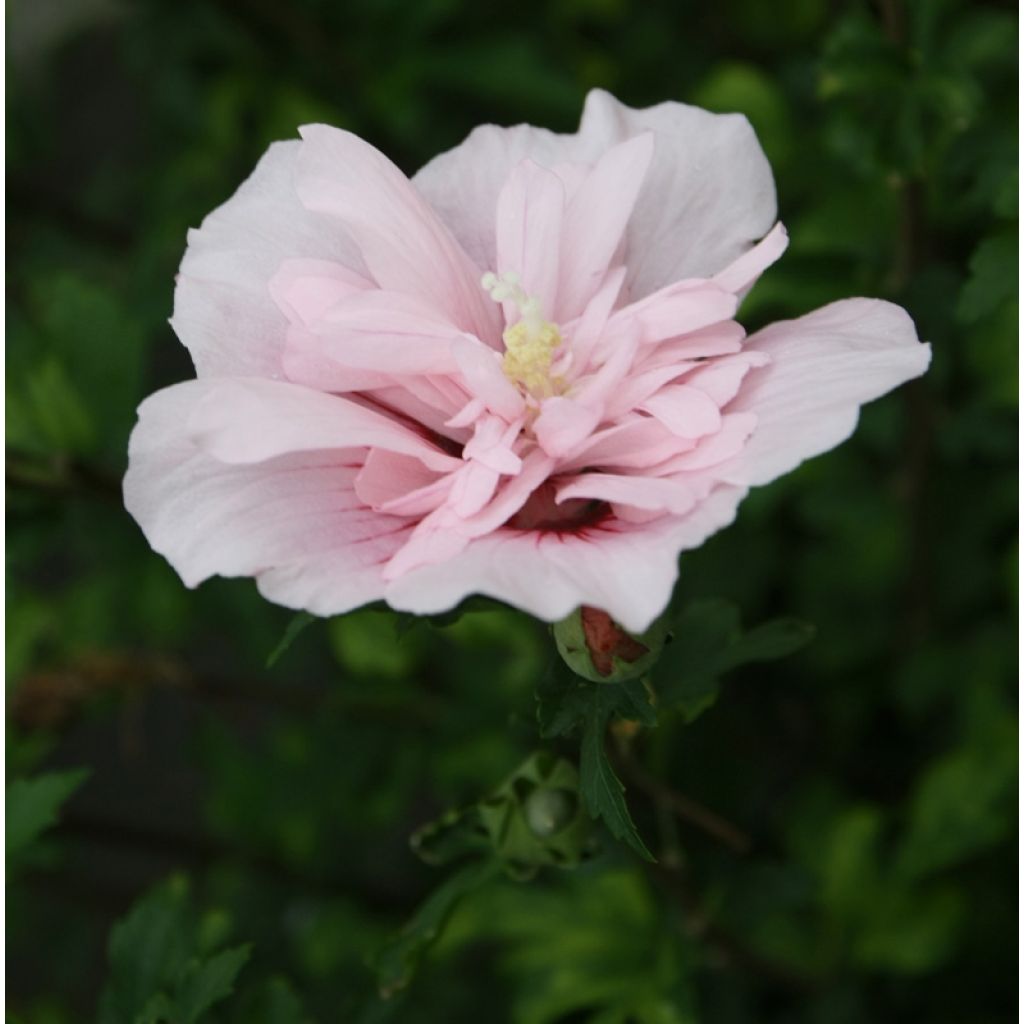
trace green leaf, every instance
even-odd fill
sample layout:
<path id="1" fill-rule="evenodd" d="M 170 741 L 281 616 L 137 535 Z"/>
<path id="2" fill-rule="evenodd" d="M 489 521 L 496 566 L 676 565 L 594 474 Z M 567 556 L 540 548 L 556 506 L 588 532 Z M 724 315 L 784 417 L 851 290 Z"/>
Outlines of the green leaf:
<path id="1" fill-rule="evenodd" d="M 922 775 L 912 799 L 907 832 L 899 851 L 898 866 L 906 877 L 917 878 L 927 876 L 967 860 L 1003 840 L 1013 828 L 1017 772 L 1017 737 L 1014 722 L 998 720 L 976 738 L 936 760 Z"/>
<path id="2" fill-rule="evenodd" d="M 316 617 L 307 612 L 303 611 L 294 615 L 289 622 L 280 641 L 267 658 L 266 665 L 268 669 L 274 666 L 295 640 L 312 622 L 316 621 Z"/>
<path id="3" fill-rule="evenodd" d="M 580 764 L 581 792 L 588 810 L 593 818 L 602 820 L 614 837 L 623 841 L 643 858 L 653 862 L 654 858 L 643 842 L 629 813 L 624 796 L 624 787 L 608 762 L 605 746 L 605 732 L 612 709 L 609 700 L 605 697 L 608 687 L 600 685 L 594 687 L 591 703 L 585 722 L 581 746 Z"/>
<path id="4" fill-rule="evenodd" d="M 997 311 L 1003 303 L 1011 300 L 1017 295 L 1018 279 L 1018 251 L 1016 231 L 1007 230 L 984 239 L 974 252 L 969 262 L 970 276 L 961 292 L 958 311 L 960 319 L 969 323 L 977 321 Z"/>
<path id="5" fill-rule="evenodd" d="M 174 1002 L 176 1011 L 175 1020 L 187 1024 L 195 1024 L 208 1009 L 231 994 L 237 975 L 250 956 L 251 948 L 248 944 L 221 951 L 203 962 L 190 964 L 176 987 Z"/>
<path id="6" fill-rule="evenodd" d="M 541 736 L 546 739 L 570 735 L 583 728 L 593 703 L 595 686 L 604 690 L 599 699 L 611 714 L 651 727 L 657 725 L 657 712 L 652 704 L 646 684 L 641 680 L 630 680 L 620 683 L 591 683 L 576 675 L 561 662 L 556 662 L 536 689 L 538 723 Z"/>
<path id="7" fill-rule="evenodd" d="M 355 676 L 368 675 L 391 679 L 407 678 L 414 672 L 421 657 L 422 644 L 420 636 L 407 630 L 396 640 L 396 619 L 390 609 L 371 606 L 331 619 L 328 625 L 328 638 L 337 661 L 345 670 Z"/>
<path id="8" fill-rule="evenodd" d="M 814 635 L 814 627 L 790 617 L 773 620 L 744 633 L 740 625 L 739 612 L 732 603 L 719 599 L 708 599 L 691 603 L 684 610 L 673 628 L 673 642 L 654 671 L 654 687 L 662 704 L 680 709 L 687 721 L 691 721 L 713 704 L 719 692 L 718 679 L 728 671 L 746 663 L 774 660 L 795 652 L 808 643 Z"/>
<path id="9" fill-rule="evenodd" d="M 458 911 L 458 925 L 451 930 L 477 942 L 489 939 L 504 973 L 514 981 L 507 996 L 511 1003 L 502 1019 L 531 1024 L 564 1024 L 569 1021 L 609 1024 L 695 1024 L 697 1019 L 691 980 L 695 957 L 691 941 L 678 934 L 675 916 L 664 912 L 663 900 L 639 865 L 565 875 L 560 885 L 494 886 Z"/>
<path id="10" fill-rule="evenodd" d="M 33 778 L 13 781 L 6 789 L 6 829 L 5 848 L 8 861 L 20 855 L 48 828 L 56 822 L 60 806 L 74 793 L 87 777 L 89 773 L 85 768 L 69 771 L 47 773 Z"/>
<path id="11" fill-rule="evenodd" d="M 469 864 L 450 877 L 432 893 L 396 936 L 387 942 L 374 959 L 378 988 L 382 998 L 390 998 L 409 985 L 413 978 L 423 955 L 439 937 L 454 907 L 468 894 L 495 876 L 500 869 L 498 861 L 486 860 Z"/>
<path id="12" fill-rule="evenodd" d="M 153 999 L 160 994 L 167 995 L 176 979 L 186 967 L 192 954 L 191 914 L 188 899 L 188 884 L 184 876 L 175 876 L 148 892 L 112 930 L 108 944 L 109 974 L 102 998 L 99 1019 L 102 1024 L 133 1024 L 144 1011 L 153 1006 Z"/>

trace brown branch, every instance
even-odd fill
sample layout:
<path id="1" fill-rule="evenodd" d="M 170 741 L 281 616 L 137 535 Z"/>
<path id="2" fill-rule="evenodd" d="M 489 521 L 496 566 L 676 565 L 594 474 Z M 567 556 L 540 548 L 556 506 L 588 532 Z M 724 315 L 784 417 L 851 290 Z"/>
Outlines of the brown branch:
<path id="1" fill-rule="evenodd" d="M 734 825 L 699 802 L 678 792 L 651 774 L 624 748 L 619 745 L 615 760 L 626 778 L 649 796 L 657 804 L 669 810 L 680 820 L 701 830 L 739 854 L 748 854 L 752 845 L 750 837 Z"/>
<path id="2" fill-rule="evenodd" d="M 10 697 L 8 712 L 11 723 L 27 730 L 61 727 L 76 719 L 92 701 L 106 694 L 114 694 L 123 697 L 159 689 L 175 689 L 212 702 L 260 704 L 285 710 L 313 715 L 322 712 L 325 700 L 338 697 L 337 691 L 321 686 L 293 684 L 285 685 L 257 678 L 235 679 L 197 671 L 185 662 L 170 656 L 148 653 L 99 651 L 82 655 L 69 664 L 27 674 L 19 680 Z M 379 702 L 372 693 L 352 693 L 344 695 L 347 713 L 369 717 L 401 717 L 420 722 L 431 722 L 436 716 L 434 702 L 426 697 L 417 702 L 394 705 Z"/>

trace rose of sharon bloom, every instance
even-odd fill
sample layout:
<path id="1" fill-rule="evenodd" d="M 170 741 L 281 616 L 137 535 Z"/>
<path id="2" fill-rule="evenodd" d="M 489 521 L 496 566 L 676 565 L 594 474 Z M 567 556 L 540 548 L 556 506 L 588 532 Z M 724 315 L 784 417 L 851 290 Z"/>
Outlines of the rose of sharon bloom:
<path id="1" fill-rule="evenodd" d="M 598 90 L 588 95 L 578 133 L 564 136 L 537 128 L 484 126 L 408 180 L 383 154 L 350 133 L 318 124 L 300 129 L 301 140 L 274 144 L 236 194 L 191 233 L 178 280 L 172 325 L 195 362 L 197 378 L 159 391 L 141 405 L 124 486 L 126 504 L 152 544 L 192 587 L 209 576 L 253 576 L 265 598 L 327 616 L 378 600 L 414 613 L 441 613 L 472 593 L 488 595 L 553 621 L 583 604 L 605 611 L 629 630 L 642 631 L 667 606 L 680 555 L 732 521 L 748 488 L 766 483 L 852 434 L 860 406 L 926 370 L 930 354 L 904 311 L 886 302 L 852 298 L 748 336 L 734 318 L 740 298 L 785 248 L 770 169 L 747 120 L 670 102 L 637 111 Z"/>

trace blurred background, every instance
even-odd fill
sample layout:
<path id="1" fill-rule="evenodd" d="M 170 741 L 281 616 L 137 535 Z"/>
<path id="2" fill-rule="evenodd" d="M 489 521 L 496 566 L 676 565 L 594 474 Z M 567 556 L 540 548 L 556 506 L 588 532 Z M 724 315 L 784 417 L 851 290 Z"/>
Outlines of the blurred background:
<path id="1" fill-rule="evenodd" d="M 357 1021 L 694 1024 L 1008 1021 L 1013 1011 L 1016 748 L 1017 5 L 946 0 L 719 2 L 564 0 L 498 5 L 451 0 L 137 0 L 12 0 L 8 5 L 7 677 L 8 1019 L 25 1024 L 221 1021 L 231 1024 Z M 410 172 L 484 122 L 528 122 L 570 132 L 593 85 L 636 107 L 673 99 L 749 116 L 773 165 L 791 248 L 748 298 L 740 318 L 751 328 L 850 295 L 885 296 L 906 306 L 935 352 L 929 375 L 866 409 L 854 440 L 747 499 L 736 524 L 681 562 L 680 599 L 730 598 L 750 625 L 784 613 L 815 623 L 817 639 L 791 659 L 732 672 L 716 703 L 693 721 L 667 720 L 634 751 L 662 788 L 628 785 L 629 807 L 662 866 L 650 869 L 610 839 L 585 868 L 490 884 L 465 899 L 405 993 L 381 1001 L 368 959 L 446 875 L 415 858 L 407 841 L 414 828 L 495 788 L 537 745 L 534 688 L 552 658 L 547 630 L 511 610 L 476 611 L 447 626 L 420 625 L 397 639 L 394 616 L 372 610 L 307 627 L 271 669 L 265 666 L 292 615 L 259 599 L 250 581 L 213 581 L 189 593 L 122 509 L 119 486 L 135 407 L 149 391 L 192 375 L 190 361 L 166 324 L 186 231 L 233 192 L 271 141 L 317 119 L 356 131 Z M 724 843 L 666 812 L 665 790 L 713 809 L 741 839 Z"/>

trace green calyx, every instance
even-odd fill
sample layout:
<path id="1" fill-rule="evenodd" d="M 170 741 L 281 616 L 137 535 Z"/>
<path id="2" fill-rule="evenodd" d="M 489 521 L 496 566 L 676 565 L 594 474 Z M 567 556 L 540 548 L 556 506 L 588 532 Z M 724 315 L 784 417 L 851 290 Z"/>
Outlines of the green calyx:
<path id="1" fill-rule="evenodd" d="M 583 605 L 554 626 L 553 631 L 557 648 L 564 661 L 576 674 L 592 682 L 605 683 L 625 682 L 645 675 L 656 664 L 669 635 L 669 618 L 666 611 L 645 631 L 638 634 L 628 633 L 605 612 Z"/>

